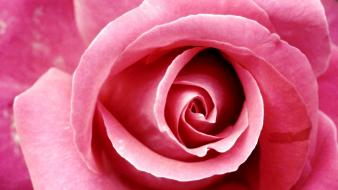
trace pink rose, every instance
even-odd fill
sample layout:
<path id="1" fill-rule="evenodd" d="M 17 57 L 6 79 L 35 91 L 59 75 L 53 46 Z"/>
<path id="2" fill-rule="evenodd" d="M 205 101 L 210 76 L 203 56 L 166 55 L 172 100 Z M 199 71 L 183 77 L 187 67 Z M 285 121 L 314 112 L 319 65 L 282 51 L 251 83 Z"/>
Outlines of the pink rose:
<path id="1" fill-rule="evenodd" d="M 74 1 L 74 13 L 72 3 L 65 1 L 49 4 L 42 1 L 24 2 L 18 0 L 1 3 L 0 27 L 1 69 L 0 79 L 2 118 L 4 136 L 0 141 L 10 145 L 4 152 L 0 167 L 9 171 L 9 175 L 1 174 L 0 179 L 4 179 L 3 189 L 32 188 L 26 179 L 30 178 L 35 189 L 279 189 L 338 189 L 338 159 L 337 134 L 338 114 L 336 110 L 338 93 L 336 85 L 338 81 L 337 15 L 338 3 L 333 0 L 309 0 L 305 2 L 256 0 L 182 1 L 147 0 L 143 1 Z M 29 173 L 28 177 L 19 151 L 12 153 L 20 144 Z M 11 109 L 13 97 L 27 88 L 27 90 L 15 98 L 13 118 Z M 12 180 L 19 171 L 22 183 Z M 54 67 L 41 76 L 33 86 L 32 82 L 50 67 Z M 14 142 L 12 136 L 18 136 Z"/>

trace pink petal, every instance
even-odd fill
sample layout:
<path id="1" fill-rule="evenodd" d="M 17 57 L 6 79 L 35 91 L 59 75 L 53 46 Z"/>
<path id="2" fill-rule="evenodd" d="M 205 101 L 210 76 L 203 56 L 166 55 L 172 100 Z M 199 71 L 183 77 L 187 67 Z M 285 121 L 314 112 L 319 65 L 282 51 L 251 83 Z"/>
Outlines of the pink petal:
<path id="1" fill-rule="evenodd" d="M 103 27 L 111 21 L 112 21 L 126 12 L 138 6 L 143 0 L 98 0 L 94 1 L 88 0 L 74 0 L 74 5 L 76 17 L 77 24 L 82 36 L 86 43 L 92 42 L 91 41 Z"/>
<path id="2" fill-rule="evenodd" d="M 157 126 L 160 130 L 161 131 L 168 131 L 168 127 L 166 122 L 167 122 L 164 116 L 165 114 L 165 109 L 167 100 L 167 96 L 170 90 L 170 88 L 173 84 L 176 78 L 179 73 L 188 62 L 195 56 L 205 48 L 197 47 L 195 48 L 194 48 L 184 52 L 180 55 L 175 58 L 168 66 L 162 78 L 159 83 L 157 88 L 154 106 L 154 110 L 155 118 Z M 177 109 L 175 110 L 179 110 L 183 109 L 184 105 L 185 104 L 179 104 L 181 105 L 176 105 Z M 169 126 L 173 126 L 175 125 L 179 122 L 172 119 L 168 120 L 174 124 Z M 185 99 L 182 99 L 182 101 L 176 103 L 181 103 L 185 101 Z M 172 129 L 174 132 L 175 134 L 175 130 Z M 210 104 L 212 104 L 211 101 Z"/>
<path id="3" fill-rule="evenodd" d="M 237 0 L 236 2 L 224 0 L 213 3 L 209 1 L 202 1 L 193 4 L 184 2 L 169 3 L 166 1 L 143 2 L 139 7 L 121 16 L 107 25 L 98 35 L 89 47 L 84 54 L 74 75 L 73 92 L 71 111 L 72 115 L 71 120 L 74 128 L 78 146 L 91 168 L 96 169 L 92 163 L 91 152 L 87 153 L 91 136 L 91 126 L 92 116 L 94 112 L 95 103 L 101 87 L 109 74 L 115 74 L 133 63 L 125 64 L 117 64 L 115 62 L 125 47 L 137 38 L 141 34 L 153 27 L 159 24 L 171 21 L 190 14 L 202 13 L 221 14 L 229 14 L 240 15 L 251 18 L 268 27 L 271 27 L 268 17 L 263 10 L 258 7 L 253 1 L 243 0 Z M 132 23 L 133 27 L 130 27 Z"/>
<path id="4" fill-rule="evenodd" d="M 322 4 L 324 5 L 325 11 L 327 17 L 328 25 L 329 23 L 330 35 L 332 40 L 337 46 L 338 44 L 338 2 L 335 0 L 321 0 Z"/>
<path id="5" fill-rule="evenodd" d="M 210 96 L 209 101 L 205 103 L 205 98 L 209 96 L 208 95 L 203 89 L 192 86 L 184 85 L 173 85 L 170 90 L 168 97 L 161 97 L 166 99 L 165 108 L 165 115 L 159 117 L 165 117 L 166 121 L 169 124 L 164 124 L 168 129 L 171 128 L 171 130 L 180 141 L 188 147 L 198 147 L 198 145 L 194 145 L 190 146 L 192 144 L 199 144 L 201 145 L 220 139 L 214 136 L 206 134 L 197 130 L 195 125 L 193 126 L 193 124 L 187 120 L 189 118 L 188 113 L 190 113 L 189 106 L 194 99 L 201 99 L 205 104 L 211 104 Z M 214 126 L 207 126 L 211 128 Z"/>
<path id="6" fill-rule="evenodd" d="M 302 181 L 302 183 L 297 184 L 296 189 L 309 189 L 337 189 L 338 187 L 337 175 L 338 171 L 338 155 L 337 132 L 337 127 L 329 117 L 322 112 L 320 112 L 320 116 L 318 125 L 319 125 L 317 136 L 317 143 L 314 147 L 315 153 L 313 157 L 309 160 L 311 169 L 307 172 L 309 173 L 307 178 Z"/>
<path id="7" fill-rule="evenodd" d="M 338 47 L 334 45 L 333 44 L 333 48 L 332 55 L 330 65 L 327 71 L 318 79 L 319 81 L 319 91 L 320 109 L 324 111 L 335 123 L 337 126 L 338 124 L 338 110 L 337 112 L 338 104 L 338 100 L 337 102 L 338 94 L 338 90 L 337 86 L 338 82 Z"/>
<path id="8" fill-rule="evenodd" d="M 14 112 L 15 122 L 21 142 L 20 142 L 33 184 L 35 189 L 123 189 L 123 187 L 114 175 L 96 175 L 90 171 L 80 157 L 78 151 L 73 143 L 73 134 L 69 124 L 71 76 L 65 73 L 55 69 L 51 69 L 45 74 L 29 89 L 15 98 Z"/>
<path id="9" fill-rule="evenodd" d="M 301 174 L 305 163 L 308 152 L 308 148 L 311 131 L 311 123 L 305 106 L 298 93 L 290 83 L 271 67 L 263 63 L 265 62 L 256 61 L 250 56 L 245 58 L 237 56 L 233 58 L 242 63 L 250 63 L 244 65 L 252 74 L 256 79 L 259 85 L 263 95 L 264 105 L 264 126 L 259 140 L 260 160 L 260 174 L 259 178 L 260 182 L 260 187 L 264 189 L 289 189 L 297 180 Z"/>
<path id="10" fill-rule="evenodd" d="M 39 0 L 30 1 L 12 0 L 11 1 L 1 0 L 0 3 L 0 86 L 0 134 L 1 154 L 0 173 L 0 189 L 32 189 L 27 170 L 24 164 L 20 149 L 15 141 L 13 137 L 16 136 L 15 130 L 12 126 L 12 106 L 14 97 L 30 86 L 43 73 L 51 66 L 54 66 L 67 71 L 72 72 L 76 65 L 83 49 L 81 40 L 77 33 L 73 15 L 73 9 L 72 2 L 63 0 L 50 2 Z M 69 52 L 69 47 L 73 48 Z"/>
<path id="11" fill-rule="evenodd" d="M 302 51 L 308 58 L 316 75 L 322 74 L 328 66 L 330 51 L 330 43 L 328 29 L 326 22 L 324 10 L 319 0 L 310 0 L 306 1 L 298 0 L 273 1 L 269 0 L 253 0 L 266 11 L 276 31 L 282 38 L 284 40 Z"/>

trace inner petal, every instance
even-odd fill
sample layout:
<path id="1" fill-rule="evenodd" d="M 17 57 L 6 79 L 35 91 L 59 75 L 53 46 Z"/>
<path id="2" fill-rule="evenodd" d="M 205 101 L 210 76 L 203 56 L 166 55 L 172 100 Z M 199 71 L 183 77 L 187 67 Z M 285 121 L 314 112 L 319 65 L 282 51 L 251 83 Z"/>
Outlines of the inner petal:
<path id="1" fill-rule="evenodd" d="M 193 99 L 189 106 L 189 111 L 197 115 L 200 115 L 205 116 L 206 114 L 205 104 L 203 104 L 203 102 L 200 98 L 196 97 L 198 98 Z"/>
<path id="2" fill-rule="evenodd" d="M 172 86 L 169 91 L 166 106 L 166 118 L 169 125 L 176 125 L 173 132 L 186 144 L 193 145 L 187 147 L 196 147 L 219 139 L 218 134 L 223 131 L 226 127 L 234 124 L 237 120 L 243 106 L 244 98 L 243 88 L 232 65 L 220 55 L 218 51 L 214 49 L 207 49 L 196 55 L 179 73 Z M 192 97 L 182 106 L 176 106 L 181 103 L 188 91 L 194 91 L 197 87 L 200 96 Z M 178 120 L 178 115 L 182 116 Z M 175 120 L 177 123 L 170 122 Z M 175 113 L 175 116 L 169 115 Z M 177 134 L 179 130 L 181 133 Z M 208 137 L 206 141 L 206 136 Z"/>
<path id="3" fill-rule="evenodd" d="M 193 115 L 200 120 L 201 120 L 210 125 L 214 125 L 214 122 L 209 120 L 211 110 L 215 110 L 213 101 L 205 90 L 199 87 L 188 85 L 180 85 L 176 84 L 172 86 L 170 91 L 168 95 L 167 103 L 165 111 L 165 115 L 167 120 L 168 125 L 171 129 L 175 135 L 177 139 L 188 147 L 198 147 L 194 145 L 190 146 L 189 145 L 191 141 L 193 145 L 196 140 L 199 145 L 210 143 L 221 138 L 202 133 L 198 126 L 193 126 L 194 123 L 190 123 L 186 119 L 186 115 L 189 113 Z M 204 125 L 206 126 L 201 125 L 209 130 L 212 129 L 212 126 Z"/>

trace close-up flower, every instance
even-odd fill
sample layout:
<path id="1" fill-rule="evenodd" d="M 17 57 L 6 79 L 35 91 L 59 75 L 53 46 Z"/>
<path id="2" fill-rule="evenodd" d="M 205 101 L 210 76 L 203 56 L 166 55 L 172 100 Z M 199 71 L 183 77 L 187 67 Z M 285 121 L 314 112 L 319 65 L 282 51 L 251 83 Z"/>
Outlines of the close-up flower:
<path id="1" fill-rule="evenodd" d="M 61 0 L 57 1 L 29 0 L 0 0 L 0 189 L 9 190 L 24 189 L 51 190 L 68 189 L 108 190 L 141 189 L 167 190 L 206 189 L 255 190 L 338 190 L 338 143 L 337 139 L 338 109 L 338 2 L 334 0 L 194 0 L 169 1 L 165 0 Z"/>

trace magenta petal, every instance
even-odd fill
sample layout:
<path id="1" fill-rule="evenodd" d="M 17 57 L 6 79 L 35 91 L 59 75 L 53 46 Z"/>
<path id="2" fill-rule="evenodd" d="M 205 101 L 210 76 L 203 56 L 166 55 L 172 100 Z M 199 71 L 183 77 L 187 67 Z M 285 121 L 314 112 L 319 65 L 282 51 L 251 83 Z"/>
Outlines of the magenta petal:
<path id="1" fill-rule="evenodd" d="M 57 190 L 62 189 L 118 189 L 123 188 L 113 175 L 96 175 L 89 170 L 81 159 L 73 140 L 73 132 L 69 123 L 71 76 L 56 69 L 51 69 L 44 75 L 29 89 L 15 98 L 14 112 L 15 122 L 21 142 L 20 142 L 33 184 L 35 189 L 53 189 Z"/>
<path id="2" fill-rule="evenodd" d="M 86 43 L 89 43 L 105 25 L 126 12 L 138 6 L 143 0 L 98 0 L 94 1 L 90 0 L 74 0 L 74 4 L 76 16 L 76 21 L 82 36 Z"/>
<path id="3" fill-rule="evenodd" d="M 329 23 L 330 35 L 332 40 L 335 45 L 338 45 L 338 4 L 337 0 L 321 0 L 324 6 L 326 15 L 327 17 L 328 25 Z"/>
<path id="4" fill-rule="evenodd" d="M 320 113 L 319 122 L 318 124 L 317 143 L 315 147 L 315 152 L 314 157 L 310 160 L 311 170 L 309 175 L 307 179 L 305 179 L 305 184 L 299 184 L 303 187 L 302 189 L 338 189 L 337 173 L 338 175 L 338 155 L 337 132 L 337 127 L 328 116 L 321 112 Z"/>
<path id="5" fill-rule="evenodd" d="M 338 124 L 338 100 L 337 102 L 338 94 L 338 90 L 337 86 L 338 82 L 338 47 L 334 45 L 333 44 L 333 48 L 332 55 L 330 65 L 327 71 L 318 79 L 319 81 L 319 91 L 320 109 L 324 111 L 335 123 L 337 126 Z"/>
<path id="6" fill-rule="evenodd" d="M 301 50 L 306 55 L 310 62 L 316 75 L 322 74 L 327 69 L 330 53 L 330 44 L 328 28 L 325 17 L 325 13 L 320 1 L 316 0 L 299 1 L 291 0 L 276 1 L 266 0 L 253 0 L 267 12 L 271 21 L 277 32 L 285 41 Z"/>

